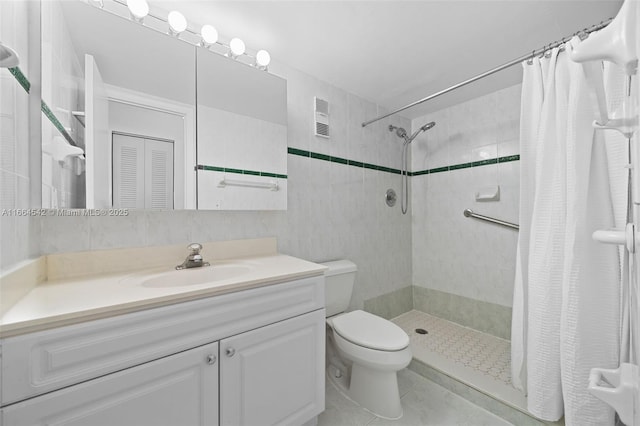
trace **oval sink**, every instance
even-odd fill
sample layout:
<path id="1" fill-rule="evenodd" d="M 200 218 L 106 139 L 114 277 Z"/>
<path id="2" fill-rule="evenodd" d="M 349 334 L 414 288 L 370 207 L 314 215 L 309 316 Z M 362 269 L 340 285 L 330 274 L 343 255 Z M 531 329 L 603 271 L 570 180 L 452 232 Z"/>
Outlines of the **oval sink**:
<path id="1" fill-rule="evenodd" d="M 146 279 L 141 278 L 140 286 L 154 288 L 175 287 L 206 284 L 231 279 L 242 275 L 248 272 L 252 269 L 250 266 L 233 264 L 234 265 L 221 265 L 211 265 L 213 266 L 177 270 L 155 275 Z"/>

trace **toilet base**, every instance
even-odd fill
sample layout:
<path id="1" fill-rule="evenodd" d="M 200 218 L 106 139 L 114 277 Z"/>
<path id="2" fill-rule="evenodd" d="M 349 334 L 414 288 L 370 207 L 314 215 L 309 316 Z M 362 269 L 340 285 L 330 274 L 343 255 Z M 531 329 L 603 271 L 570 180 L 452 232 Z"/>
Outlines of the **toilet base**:
<path id="1" fill-rule="evenodd" d="M 352 364 L 350 372 L 331 364 L 327 369 L 327 375 L 330 381 L 343 396 L 378 417 L 390 420 L 400 419 L 403 415 L 403 410 L 401 405 L 396 372 L 383 372 Z"/>
<path id="2" fill-rule="evenodd" d="M 396 371 L 387 371 L 373 370 L 363 366 L 354 363 L 352 366 L 350 386 L 348 393 L 352 399 L 378 416 L 393 420 L 401 418 L 403 414 L 400 398 Z"/>

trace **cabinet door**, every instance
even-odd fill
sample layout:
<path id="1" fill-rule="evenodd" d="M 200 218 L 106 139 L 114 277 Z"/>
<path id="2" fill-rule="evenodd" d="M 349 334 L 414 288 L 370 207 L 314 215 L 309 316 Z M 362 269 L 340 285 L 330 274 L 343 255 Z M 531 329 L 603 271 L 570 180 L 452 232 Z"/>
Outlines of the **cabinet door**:
<path id="1" fill-rule="evenodd" d="M 196 348 L 54 392 L 4 407 L 0 423 L 16 426 L 36 425 L 93 426 L 164 426 L 218 425 L 218 342 Z"/>
<path id="2" fill-rule="evenodd" d="M 324 410 L 325 309 L 322 309 L 225 339 L 220 342 L 220 417 L 221 425 L 234 426 L 301 425 L 316 416 Z"/>

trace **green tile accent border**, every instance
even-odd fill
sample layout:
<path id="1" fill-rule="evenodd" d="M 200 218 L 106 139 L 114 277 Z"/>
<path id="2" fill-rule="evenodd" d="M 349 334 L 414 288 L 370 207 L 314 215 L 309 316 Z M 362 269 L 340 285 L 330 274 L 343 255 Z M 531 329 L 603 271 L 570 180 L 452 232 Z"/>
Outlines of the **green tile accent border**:
<path id="1" fill-rule="evenodd" d="M 339 157 L 335 157 L 325 154 L 317 153 L 296 148 L 288 147 L 288 154 L 331 162 L 363 168 L 395 174 L 401 174 L 401 170 L 388 167 L 346 159 Z M 430 169 L 407 173 L 411 177 L 448 171 L 488 165 L 520 160 L 520 155 L 511 155 L 502 157 L 472 162 L 457 164 Z"/>
<path id="2" fill-rule="evenodd" d="M 53 113 L 45 102 L 41 100 L 41 109 L 43 113 L 60 133 L 64 137 L 67 142 L 73 146 L 78 146 L 71 136 L 69 134 L 61 123 Z"/>
<path id="3" fill-rule="evenodd" d="M 326 161 L 331 161 L 331 157 L 328 155 L 318 153 L 310 152 L 310 158 L 318 159 Z"/>
<path id="4" fill-rule="evenodd" d="M 430 169 L 419 171 L 409 173 L 412 176 L 417 176 L 421 175 L 438 173 L 443 172 L 468 168 L 489 165 L 507 163 L 505 162 L 520 161 L 520 155 L 512 155 L 489 159 L 477 161 L 457 164 Z"/>
<path id="5" fill-rule="evenodd" d="M 465 297 L 446 292 L 413 285 L 413 307 L 418 310 L 504 339 L 510 340 L 512 309 L 508 307 Z"/>
<path id="6" fill-rule="evenodd" d="M 339 157 L 335 157 L 325 154 L 318 153 L 289 147 L 288 150 L 288 154 L 331 162 L 363 168 L 396 174 L 401 174 L 400 170 L 382 166 L 375 165 L 370 163 L 366 163 Z"/>
<path id="7" fill-rule="evenodd" d="M 502 163 L 514 161 L 519 161 L 520 159 L 520 155 L 517 154 L 515 155 L 500 157 L 498 159 L 498 163 Z"/>
<path id="8" fill-rule="evenodd" d="M 217 166 L 197 165 L 196 168 L 197 170 L 210 171 L 214 171 L 239 174 L 259 176 L 286 179 L 289 177 L 284 174 L 279 174 L 268 172 L 249 170 L 230 168 L 221 167 Z"/>
<path id="9" fill-rule="evenodd" d="M 425 169 L 424 174 L 428 174 L 444 172 L 449 171 L 449 167 L 447 166 L 443 166 L 445 167 L 440 167 L 432 169 L 426 170 Z M 417 173 L 421 173 L 422 175 L 422 172 L 416 172 L 413 174 Z"/>
<path id="10" fill-rule="evenodd" d="M 23 88 L 27 93 L 29 93 L 31 84 L 30 83 L 26 77 L 22 72 L 19 67 L 13 67 L 8 69 L 9 71 Z"/>
<path id="11" fill-rule="evenodd" d="M 364 310 L 371 313 L 386 319 L 391 319 L 396 317 L 413 309 L 413 293 L 412 286 L 408 286 L 389 293 L 384 294 L 364 301 Z"/>
<path id="12" fill-rule="evenodd" d="M 308 151 L 298 149 L 289 147 L 288 150 L 288 154 L 296 155 L 306 157 L 310 157 L 310 152 Z"/>
<path id="13" fill-rule="evenodd" d="M 41 100 L 41 110 L 59 132 L 63 136 L 67 142 L 73 146 L 78 146 L 77 144 L 65 129 L 64 127 L 45 102 Z M 26 76 L 22 72 L 19 67 L 9 68 L 9 71 L 23 88 L 29 94 L 31 85 Z"/>

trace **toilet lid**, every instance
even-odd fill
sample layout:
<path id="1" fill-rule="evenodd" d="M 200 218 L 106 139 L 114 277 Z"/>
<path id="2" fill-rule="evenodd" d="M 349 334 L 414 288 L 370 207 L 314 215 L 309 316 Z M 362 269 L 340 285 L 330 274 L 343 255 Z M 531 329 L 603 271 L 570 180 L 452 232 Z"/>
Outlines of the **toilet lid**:
<path id="1" fill-rule="evenodd" d="M 399 351 L 409 346 L 409 336 L 397 325 L 387 320 L 369 313 L 360 310 L 356 310 L 333 318 L 332 325 L 335 331 L 345 339 L 357 345 L 373 349 L 387 351 Z"/>

